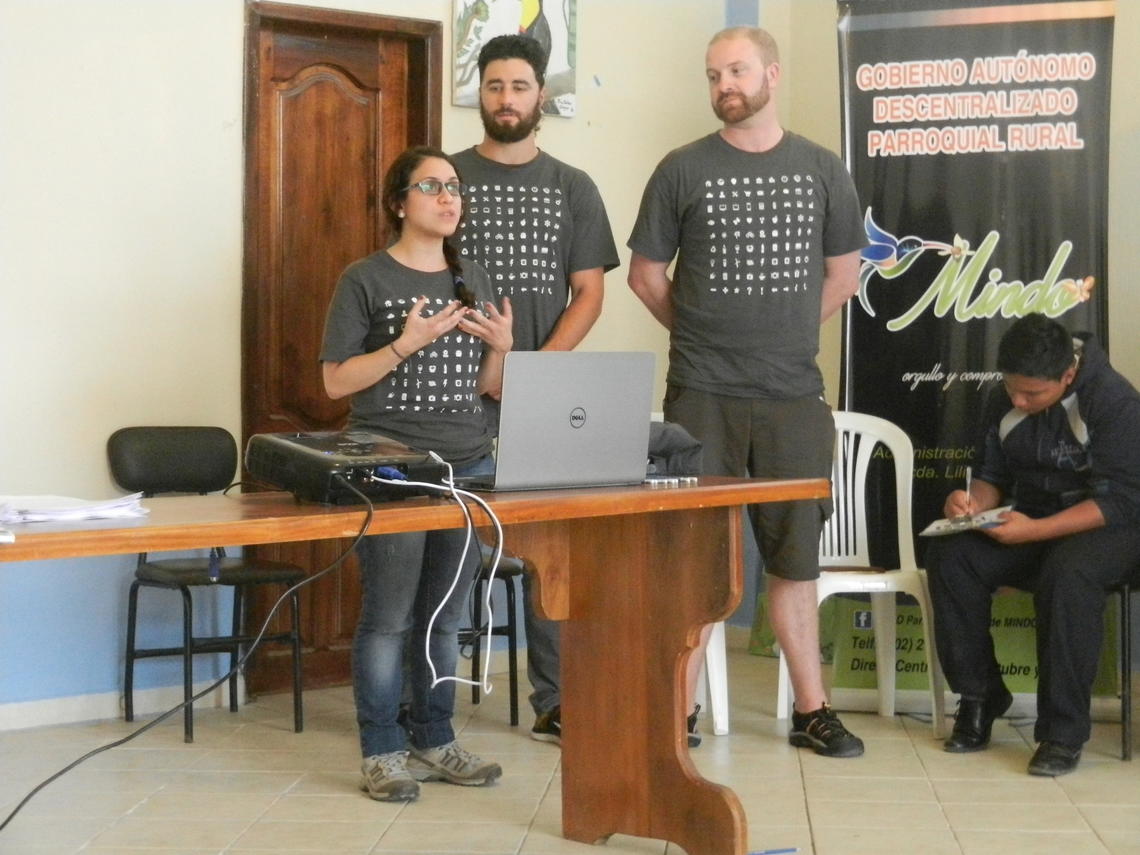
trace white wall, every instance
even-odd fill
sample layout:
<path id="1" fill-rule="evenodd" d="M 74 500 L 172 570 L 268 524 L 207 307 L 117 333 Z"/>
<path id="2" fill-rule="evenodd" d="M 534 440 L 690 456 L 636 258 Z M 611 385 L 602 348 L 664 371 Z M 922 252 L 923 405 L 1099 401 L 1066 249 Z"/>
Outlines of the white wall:
<path id="1" fill-rule="evenodd" d="M 0 419 L 0 493 L 53 493 L 97 497 L 111 494 L 103 447 L 108 433 L 128 423 L 215 422 L 239 428 L 239 342 L 242 170 L 242 5 L 234 0 L 156 3 L 6 1 L 0 5 L 0 123 L 0 349 L 4 417 Z"/>

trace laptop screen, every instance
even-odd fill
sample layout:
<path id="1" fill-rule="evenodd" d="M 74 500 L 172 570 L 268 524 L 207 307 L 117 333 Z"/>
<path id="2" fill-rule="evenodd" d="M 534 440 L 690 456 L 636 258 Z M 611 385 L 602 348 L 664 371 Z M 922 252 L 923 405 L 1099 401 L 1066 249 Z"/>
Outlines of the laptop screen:
<path id="1" fill-rule="evenodd" d="M 518 352 L 508 353 L 505 360 L 494 488 L 498 490 L 634 484 L 645 479 L 654 377 L 654 355 L 647 352 Z"/>

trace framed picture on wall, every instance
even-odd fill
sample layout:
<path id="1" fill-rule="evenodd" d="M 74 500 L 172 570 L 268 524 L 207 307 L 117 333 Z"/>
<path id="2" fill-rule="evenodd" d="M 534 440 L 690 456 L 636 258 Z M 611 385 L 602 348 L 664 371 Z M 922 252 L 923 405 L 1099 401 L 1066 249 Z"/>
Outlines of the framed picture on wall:
<path id="1" fill-rule="evenodd" d="M 546 81 L 547 95 L 543 110 L 547 115 L 574 116 L 576 109 L 576 0 L 454 0 L 453 38 L 453 104 L 458 106 L 479 107 L 479 85 L 478 56 L 483 45 L 495 36 L 517 33 L 534 37 L 548 54 Z"/>

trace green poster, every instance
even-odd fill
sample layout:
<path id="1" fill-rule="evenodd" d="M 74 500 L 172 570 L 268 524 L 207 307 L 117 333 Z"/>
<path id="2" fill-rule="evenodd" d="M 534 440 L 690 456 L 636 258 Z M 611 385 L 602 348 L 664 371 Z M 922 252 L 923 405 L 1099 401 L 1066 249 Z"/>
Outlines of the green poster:
<path id="1" fill-rule="evenodd" d="M 994 596 L 992 608 L 991 628 L 998 660 L 1007 687 L 1015 694 L 1032 694 L 1036 693 L 1037 663 L 1035 644 L 1035 614 L 1031 595 L 1021 591 Z M 876 689 L 876 663 L 870 603 L 837 595 L 837 603 L 832 630 L 834 644 L 833 687 L 847 689 Z M 896 618 L 896 690 L 929 691 L 921 612 L 917 605 L 899 605 Z M 1116 696 L 1118 683 L 1117 662 L 1117 615 L 1115 609 L 1107 608 L 1105 614 L 1105 635 L 1098 674 L 1092 694 Z"/>

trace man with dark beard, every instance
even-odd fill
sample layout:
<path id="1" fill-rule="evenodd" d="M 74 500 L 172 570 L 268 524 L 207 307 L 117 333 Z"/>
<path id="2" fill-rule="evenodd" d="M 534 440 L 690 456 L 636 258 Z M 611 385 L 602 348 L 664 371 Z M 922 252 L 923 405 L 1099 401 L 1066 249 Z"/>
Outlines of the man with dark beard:
<path id="1" fill-rule="evenodd" d="M 776 101 L 781 74 L 777 45 L 765 30 L 743 27 L 716 33 L 705 54 L 711 106 L 724 128 L 667 155 L 649 180 L 628 246 L 633 250 L 628 283 L 658 321 L 670 331 L 670 358 L 663 414 L 702 442 L 705 474 L 785 478 L 830 476 L 834 427 L 816 360 L 820 326 L 857 291 L 860 250 L 865 242 L 855 189 L 838 156 L 780 126 Z M 847 730 L 828 706 L 819 661 L 816 586 L 820 529 L 831 509 L 830 501 L 765 504 L 748 509 L 765 566 L 770 613 L 776 637 L 787 658 L 795 696 L 790 742 L 826 756 L 851 757 L 863 754 L 863 742 Z M 690 687 L 702 657 L 703 646 L 691 655 Z M 678 258 L 672 279 L 666 271 L 675 254 Z"/>
<path id="2" fill-rule="evenodd" d="M 485 132 L 482 142 L 453 156 L 464 185 L 465 217 L 456 240 L 460 251 L 486 268 L 499 297 L 510 297 L 514 318 L 514 350 L 571 350 L 584 338 L 600 314 L 603 298 L 603 274 L 620 263 L 607 215 L 596 185 L 586 174 L 538 149 L 535 136 L 543 112 L 546 55 L 537 41 L 527 36 L 503 35 L 489 40 L 479 53 L 480 110 Z M 533 614 L 530 574 L 524 574 L 524 616 L 528 649 L 528 675 L 534 690 L 529 699 L 537 717 L 531 733 L 536 740 L 560 743 L 559 625 Z M 484 408 L 494 428 L 499 414 L 495 400 L 484 399 Z"/>

